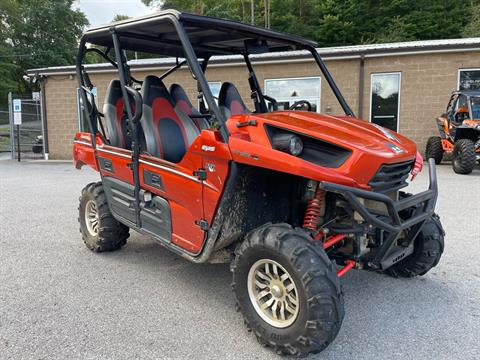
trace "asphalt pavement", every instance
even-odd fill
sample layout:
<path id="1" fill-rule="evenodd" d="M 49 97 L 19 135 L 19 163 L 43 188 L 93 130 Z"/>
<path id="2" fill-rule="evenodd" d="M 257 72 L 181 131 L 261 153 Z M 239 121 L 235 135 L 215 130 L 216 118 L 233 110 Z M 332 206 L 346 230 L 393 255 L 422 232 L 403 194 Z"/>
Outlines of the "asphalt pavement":
<path id="1" fill-rule="evenodd" d="M 151 359 L 156 358 L 195 359 L 280 359 L 270 349 L 261 347 L 244 326 L 241 315 L 235 311 L 233 294 L 230 288 L 231 275 L 227 265 L 195 265 L 174 255 L 148 238 L 133 232 L 126 246 L 118 252 L 94 254 L 83 245 L 78 229 L 77 216 L 78 197 L 84 185 L 100 178 L 90 169 L 75 170 L 71 164 L 57 163 L 18 163 L 0 160 L 0 359 Z M 440 264 L 425 276 L 413 279 L 395 279 L 375 273 L 353 270 L 341 279 L 344 287 L 346 315 L 338 338 L 323 352 L 308 359 L 480 359 L 480 168 L 467 176 L 453 174 L 450 164 L 438 167 L 440 193 L 437 208 L 446 232 L 446 248 Z M 415 192 L 427 187 L 428 176 L 425 169 L 411 186 Z"/>

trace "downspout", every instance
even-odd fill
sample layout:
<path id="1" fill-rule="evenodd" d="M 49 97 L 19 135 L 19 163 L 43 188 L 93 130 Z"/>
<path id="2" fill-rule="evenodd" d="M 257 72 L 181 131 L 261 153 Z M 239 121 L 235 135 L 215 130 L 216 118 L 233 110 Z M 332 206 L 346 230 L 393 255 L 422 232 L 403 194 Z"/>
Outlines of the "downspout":
<path id="1" fill-rule="evenodd" d="M 364 96 L 365 74 L 365 55 L 361 54 L 360 58 L 359 75 L 358 106 L 358 117 L 363 120 L 363 108 Z"/>
<path id="2" fill-rule="evenodd" d="M 48 132 L 47 117 L 46 106 L 46 102 L 45 85 L 47 81 L 47 77 L 40 77 L 40 95 L 41 93 L 40 99 L 41 121 L 42 126 L 43 146 L 43 152 L 45 160 L 49 160 L 49 149 Z"/>

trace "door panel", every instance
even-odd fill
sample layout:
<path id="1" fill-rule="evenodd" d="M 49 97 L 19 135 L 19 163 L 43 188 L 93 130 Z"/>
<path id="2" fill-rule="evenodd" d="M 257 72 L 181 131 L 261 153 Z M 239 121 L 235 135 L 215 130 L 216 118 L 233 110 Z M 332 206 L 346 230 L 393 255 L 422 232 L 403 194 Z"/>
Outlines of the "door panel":
<path id="1" fill-rule="evenodd" d="M 131 227 L 136 225 L 135 209 L 134 206 L 135 204 L 133 178 L 133 173 L 130 167 L 131 159 L 131 151 L 106 145 L 97 146 L 99 170 L 102 176 L 102 182 L 108 201 L 111 211 L 116 217 L 126 221 Z"/>
<path id="2" fill-rule="evenodd" d="M 141 188 L 148 191 L 166 201 L 169 205 L 172 233 L 169 241 L 192 253 L 196 253 L 201 250 L 206 233 L 199 227 L 198 223 L 203 217 L 202 192 L 202 182 L 192 174 L 202 167 L 201 156 L 188 151 L 179 164 L 175 164 L 143 153 L 140 158 L 139 171 Z M 165 230 L 162 226 L 156 230 L 159 237 L 165 239 Z M 166 214 L 165 210 L 155 213 L 161 217 Z M 167 218 L 162 218 L 164 225 L 168 223 Z M 148 222 L 145 226 L 151 226 Z"/>
<path id="3" fill-rule="evenodd" d="M 131 161 L 131 151 L 106 145 L 96 147 L 100 167 L 100 171 L 103 176 L 110 176 L 114 175 L 118 179 L 126 182 L 133 185 L 133 173 L 130 167 Z"/>

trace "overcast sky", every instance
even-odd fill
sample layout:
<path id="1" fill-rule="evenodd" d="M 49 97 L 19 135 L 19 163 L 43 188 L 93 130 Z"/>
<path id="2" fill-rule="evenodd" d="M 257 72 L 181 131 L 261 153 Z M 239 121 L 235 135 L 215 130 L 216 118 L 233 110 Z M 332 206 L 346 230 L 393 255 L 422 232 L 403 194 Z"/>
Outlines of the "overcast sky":
<path id="1" fill-rule="evenodd" d="M 100 1 L 90 0 L 76 0 L 73 6 L 83 11 L 90 23 L 90 26 L 95 26 L 111 22 L 113 18 L 116 14 L 127 15 L 131 17 L 145 15 L 155 11 L 147 7 L 139 0 L 104 0 Z"/>

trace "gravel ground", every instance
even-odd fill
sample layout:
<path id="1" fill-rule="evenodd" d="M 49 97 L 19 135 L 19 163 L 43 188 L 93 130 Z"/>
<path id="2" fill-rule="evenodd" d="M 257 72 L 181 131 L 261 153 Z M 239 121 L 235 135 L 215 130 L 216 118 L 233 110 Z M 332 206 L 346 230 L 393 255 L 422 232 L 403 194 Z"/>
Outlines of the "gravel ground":
<path id="1" fill-rule="evenodd" d="M 121 251 L 103 254 L 93 254 L 82 244 L 77 223 L 77 201 L 80 191 L 85 184 L 98 179 L 98 175 L 87 169 L 78 172 L 69 164 L 18 163 L 0 160 L 0 359 L 53 359 L 208 358 L 236 358 L 272 359 L 280 357 L 258 345 L 253 335 L 246 331 L 240 314 L 234 311 L 234 298 L 229 285 L 231 276 L 227 265 L 194 265 L 176 256 L 139 234 L 133 233 L 128 243 Z M 449 165 L 439 166 L 440 196 L 437 209 L 446 230 L 446 249 L 440 264 L 424 277 L 409 280 L 392 278 L 368 272 L 350 271 L 342 280 L 344 286 L 346 314 L 342 328 L 335 342 L 320 355 L 308 357 L 312 359 L 342 359 L 353 357 L 357 359 L 478 359 L 480 355 L 480 182 L 480 169 L 467 176 L 455 175 Z M 411 186 L 416 190 L 422 190 L 427 185 L 427 170 Z"/>

